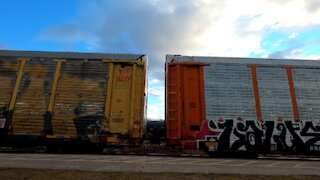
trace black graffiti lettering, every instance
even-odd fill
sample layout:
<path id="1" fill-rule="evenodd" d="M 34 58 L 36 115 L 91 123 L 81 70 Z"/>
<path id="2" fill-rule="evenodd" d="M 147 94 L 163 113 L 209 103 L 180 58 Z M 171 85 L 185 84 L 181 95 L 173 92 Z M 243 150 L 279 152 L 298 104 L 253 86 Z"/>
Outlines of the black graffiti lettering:
<path id="1" fill-rule="evenodd" d="M 246 121 L 244 122 L 238 122 L 236 127 L 233 132 L 236 137 L 239 138 L 239 139 L 234 142 L 231 148 L 232 149 L 236 150 L 243 146 L 244 146 L 246 150 L 258 150 L 261 148 L 262 144 L 262 140 L 263 134 L 262 130 L 259 129 L 254 122 L 255 121 Z"/>
<path id="2" fill-rule="evenodd" d="M 225 120 L 225 122 L 223 123 L 218 123 L 218 128 L 223 129 L 225 130 L 221 133 L 219 140 L 218 138 L 219 147 L 218 145 L 218 150 L 226 150 L 230 149 L 230 138 L 233 128 L 233 120 Z"/>
<path id="3" fill-rule="evenodd" d="M 209 127 L 212 129 L 217 129 L 217 125 L 212 121 L 209 121 Z"/>
<path id="4" fill-rule="evenodd" d="M 247 145 L 246 140 L 246 136 L 245 132 L 247 128 L 246 127 L 243 123 L 238 123 L 237 126 L 238 127 L 233 130 L 234 137 L 235 136 L 240 139 L 234 141 L 234 142 L 231 147 L 231 149 L 236 150 L 243 146 L 246 146 Z"/>
<path id="5" fill-rule="evenodd" d="M 282 152 L 287 150 L 288 148 L 288 147 L 285 142 L 286 141 L 285 137 L 286 138 L 287 129 L 286 129 L 284 124 L 282 123 L 278 123 L 276 126 L 276 130 L 277 130 L 281 133 L 273 135 L 274 140 L 277 144 L 277 150 Z"/>
<path id="6" fill-rule="evenodd" d="M 306 149 L 309 149 L 312 147 L 314 148 L 313 151 L 319 151 L 319 146 L 312 146 L 320 140 L 320 127 L 319 125 L 315 126 L 314 125 L 312 122 L 306 122 L 305 125 L 301 131 L 301 136 L 307 137 L 310 139 L 306 141 L 305 146 Z M 308 148 L 309 146 L 310 148 Z"/>
<path id="7" fill-rule="evenodd" d="M 252 130 L 246 133 L 246 139 L 248 143 L 248 149 L 251 150 L 260 150 L 262 146 L 262 142 L 263 132 L 261 129 L 261 124 L 260 127 L 257 127 L 254 121 L 248 121 L 247 124 L 248 127 L 251 127 Z"/>
<path id="8" fill-rule="evenodd" d="M 208 125 L 212 131 L 221 132 L 214 135 L 218 142 L 218 150 L 235 150 L 258 151 L 265 151 L 290 152 L 297 153 L 320 152 L 320 126 L 314 122 L 308 121 L 301 123 L 294 123 L 291 121 L 266 121 L 262 123 L 261 122 L 229 119 L 225 120 L 221 120 L 213 121 L 211 120 Z"/>
<path id="9" fill-rule="evenodd" d="M 304 151 L 304 143 L 301 138 L 301 136 L 300 136 L 295 132 L 297 131 L 301 130 L 300 129 L 298 125 L 299 124 L 294 124 L 290 121 L 285 121 L 286 127 L 290 133 L 292 137 L 290 140 L 292 141 L 292 147 L 291 145 L 290 149 L 286 149 L 289 151 L 289 150 L 293 151 L 300 152 Z"/>
<path id="10" fill-rule="evenodd" d="M 272 150 L 271 148 L 272 138 L 274 130 L 274 121 L 267 121 L 263 124 L 262 129 L 263 129 L 265 133 L 264 134 L 264 140 L 262 144 L 263 144 L 262 147 L 263 150 Z"/>

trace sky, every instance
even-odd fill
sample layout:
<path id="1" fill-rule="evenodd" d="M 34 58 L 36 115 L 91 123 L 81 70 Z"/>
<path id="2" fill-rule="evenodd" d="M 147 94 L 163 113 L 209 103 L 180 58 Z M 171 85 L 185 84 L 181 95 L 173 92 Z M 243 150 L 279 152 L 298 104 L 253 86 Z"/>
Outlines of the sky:
<path id="1" fill-rule="evenodd" d="M 0 49 L 19 50 L 91 52 L 147 54 L 149 58 L 148 87 L 148 119 L 164 119 L 164 63 L 166 54 L 175 54 L 195 56 L 259 57 L 268 58 L 320 59 L 320 0 L 221 0 L 217 1 L 209 0 L 53 0 L 0 0 Z"/>

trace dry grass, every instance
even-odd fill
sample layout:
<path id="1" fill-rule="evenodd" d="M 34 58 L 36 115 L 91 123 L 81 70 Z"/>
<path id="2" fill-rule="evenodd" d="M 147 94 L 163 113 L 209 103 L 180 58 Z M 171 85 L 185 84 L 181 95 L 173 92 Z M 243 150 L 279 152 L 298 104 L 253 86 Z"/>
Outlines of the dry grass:
<path id="1" fill-rule="evenodd" d="M 211 174 L 200 174 L 178 173 L 133 173 L 125 172 L 127 173 L 107 172 L 94 172 L 84 171 L 66 170 L 26 169 L 2 168 L 0 171 L 0 179 L 27 180 L 52 180 L 56 179 L 63 180 L 69 180 L 73 179 L 80 180 L 128 180 L 180 180 L 178 179 L 187 180 L 270 180 L 268 179 L 277 180 L 316 180 L 320 179 L 320 176 L 277 176 L 255 175 L 233 175 Z"/>

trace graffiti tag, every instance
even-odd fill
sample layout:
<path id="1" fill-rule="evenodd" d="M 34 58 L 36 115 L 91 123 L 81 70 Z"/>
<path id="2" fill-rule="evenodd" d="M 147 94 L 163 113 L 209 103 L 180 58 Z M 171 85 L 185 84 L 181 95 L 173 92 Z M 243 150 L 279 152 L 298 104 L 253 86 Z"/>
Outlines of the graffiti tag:
<path id="1" fill-rule="evenodd" d="M 305 153 L 315 151 L 320 151 L 320 125 L 312 121 L 302 121 L 298 122 L 286 121 L 267 121 L 263 122 L 255 121 L 247 121 L 240 119 L 228 119 L 224 120 L 210 120 L 207 124 L 210 131 L 215 132 L 214 135 L 209 135 L 205 137 L 205 139 L 198 141 L 198 146 L 203 147 L 205 142 L 214 140 L 214 141 L 218 142 L 217 150 L 256 151 L 269 151 L 284 152 Z"/>

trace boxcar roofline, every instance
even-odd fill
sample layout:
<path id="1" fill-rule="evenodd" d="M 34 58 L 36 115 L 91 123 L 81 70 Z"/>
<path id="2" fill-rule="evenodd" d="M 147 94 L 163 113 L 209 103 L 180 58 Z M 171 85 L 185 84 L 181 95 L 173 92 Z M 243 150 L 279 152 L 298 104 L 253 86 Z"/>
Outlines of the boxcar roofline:
<path id="1" fill-rule="evenodd" d="M 5 57 L 15 57 L 19 58 L 23 57 L 34 58 L 47 58 L 68 59 L 87 59 L 94 60 L 99 59 L 99 60 L 103 59 L 116 60 L 135 60 L 146 61 L 146 55 L 142 54 L 122 54 L 102 53 L 90 53 L 70 52 L 63 52 L 43 51 L 28 51 L 8 50 L 0 50 L 0 56 Z"/>
<path id="2" fill-rule="evenodd" d="M 195 56 L 191 56 L 171 55 L 166 55 L 166 62 L 188 62 L 207 63 L 221 65 L 241 65 L 245 66 L 248 65 L 252 65 L 270 67 L 291 67 L 304 68 L 319 69 L 320 67 L 320 61 L 316 60 L 304 59 L 286 59 L 264 58 L 255 58 L 233 57 L 222 57 L 214 56 L 216 57 Z"/>

